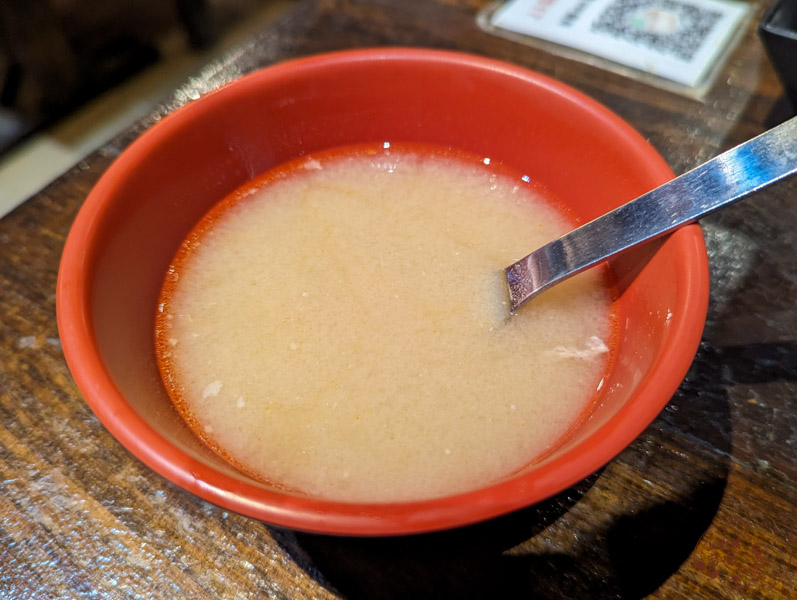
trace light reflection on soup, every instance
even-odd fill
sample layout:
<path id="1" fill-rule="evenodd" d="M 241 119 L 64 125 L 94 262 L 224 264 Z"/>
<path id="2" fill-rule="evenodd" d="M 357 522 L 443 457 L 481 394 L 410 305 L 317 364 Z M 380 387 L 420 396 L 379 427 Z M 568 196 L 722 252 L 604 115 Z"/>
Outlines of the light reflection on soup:
<path id="1" fill-rule="evenodd" d="M 239 469 L 259 479 L 311 496 L 354 502 L 390 502 L 430 498 L 476 489 L 519 470 L 553 446 L 588 409 L 610 360 L 613 330 L 610 291 L 604 273 L 591 271 L 555 287 L 509 318 L 500 269 L 573 226 L 529 184 L 485 161 L 457 153 L 412 146 L 380 147 L 331 150 L 275 169 L 225 200 L 206 216 L 181 247 L 165 282 L 157 319 L 156 342 L 161 372 L 176 408 L 196 434 Z"/>

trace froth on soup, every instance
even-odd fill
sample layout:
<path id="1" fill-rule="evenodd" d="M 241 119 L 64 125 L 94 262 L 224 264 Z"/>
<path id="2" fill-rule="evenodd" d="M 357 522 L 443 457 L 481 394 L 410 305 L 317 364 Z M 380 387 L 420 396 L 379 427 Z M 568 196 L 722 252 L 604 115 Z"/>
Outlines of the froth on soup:
<path id="1" fill-rule="evenodd" d="M 589 409 L 611 360 L 614 328 L 607 275 L 597 270 L 582 274 L 541 295 L 516 315 L 508 316 L 506 292 L 498 273 L 505 266 L 574 226 L 569 217 L 521 174 L 512 174 L 484 159 L 423 146 L 343 148 L 305 157 L 270 171 L 222 201 L 197 226 L 179 249 L 164 284 L 156 321 L 156 347 L 163 380 L 175 406 L 190 428 L 209 446 L 247 475 L 300 494 L 350 502 L 391 502 L 423 499 L 469 491 L 506 477 L 546 454 Z"/>

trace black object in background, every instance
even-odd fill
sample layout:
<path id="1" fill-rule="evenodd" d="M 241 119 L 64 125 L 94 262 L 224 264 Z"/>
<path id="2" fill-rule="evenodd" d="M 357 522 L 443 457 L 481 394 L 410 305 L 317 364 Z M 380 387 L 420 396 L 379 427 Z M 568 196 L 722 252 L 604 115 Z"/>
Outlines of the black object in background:
<path id="1" fill-rule="evenodd" d="M 777 114 L 771 115 L 769 125 L 773 125 L 797 114 L 797 0 L 780 0 L 773 5 L 763 18 L 759 26 L 759 35 L 773 65 L 785 89 L 785 94 L 780 106 L 776 107 Z"/>

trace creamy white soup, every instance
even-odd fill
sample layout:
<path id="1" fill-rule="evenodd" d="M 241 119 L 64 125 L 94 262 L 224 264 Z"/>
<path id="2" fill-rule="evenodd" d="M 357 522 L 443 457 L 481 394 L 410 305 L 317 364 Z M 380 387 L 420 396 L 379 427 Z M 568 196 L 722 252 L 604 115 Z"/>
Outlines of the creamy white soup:
<path id="1" fill-rule="evenodd" d="M 610 291 L 604 272 L 590 271 L 555 287 L 510 316 L 500 269 L 574 226 L 533 185 L 482 160 L 414 147 L 344 149 L 310 156 L 267 174 L 215 207 L 183 244 L 166 279 L 157 316 L 156 342 L 163 379 L 178 411 L 200 438 L 244 473 L 298 493 L 340 501 L 387 502 L 424 499 L 473 490 L 508 476 L 546 453 L 588 411 L 608 365 L 613 332 Z"/>

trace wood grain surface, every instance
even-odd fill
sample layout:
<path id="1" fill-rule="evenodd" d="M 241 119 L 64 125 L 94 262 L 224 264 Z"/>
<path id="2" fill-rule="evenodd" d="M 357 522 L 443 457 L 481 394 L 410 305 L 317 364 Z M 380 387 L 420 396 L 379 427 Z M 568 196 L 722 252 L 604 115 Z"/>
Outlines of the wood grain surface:
<path id="1" fill-rule="evenodd" d="M 704 229 L 712 267 L 712 297 L 703 342 L 688 377 L 662 414 L 630 447 L 599 472 L 546 502 L 496 520 L 453 531 L 406 538 L 366 539 L 336 538 L 280 530 L 207 504 L 156 475 L 131 456 L 100 426 L 74 385 L 62 355 L 55 316 L 55 288 L 59 259 L 69 227 L 91 187 L 120 151 L 158 118 L 196 95 L 251 70 L 282 59 L 334 49 L 380 45 L 406 45 L 459 49 L 534 68 L 588 93 L 631 122 L 679 173 L 764 130 L 782 91 L 757 39 L 754 21 L 705 100 L 692 99 L 480 31 L 474 17 L 487 4 L 478 0 L 307 0 L 278 23 L 203 70 L 165 102 L 159 112 L 113 140 L 0 222 L 0 598 L 485 598 L 796 598 L 795 561 L 797 446 L 797 266 L 797 181 L 788 182 L 705 220 Z"/>

